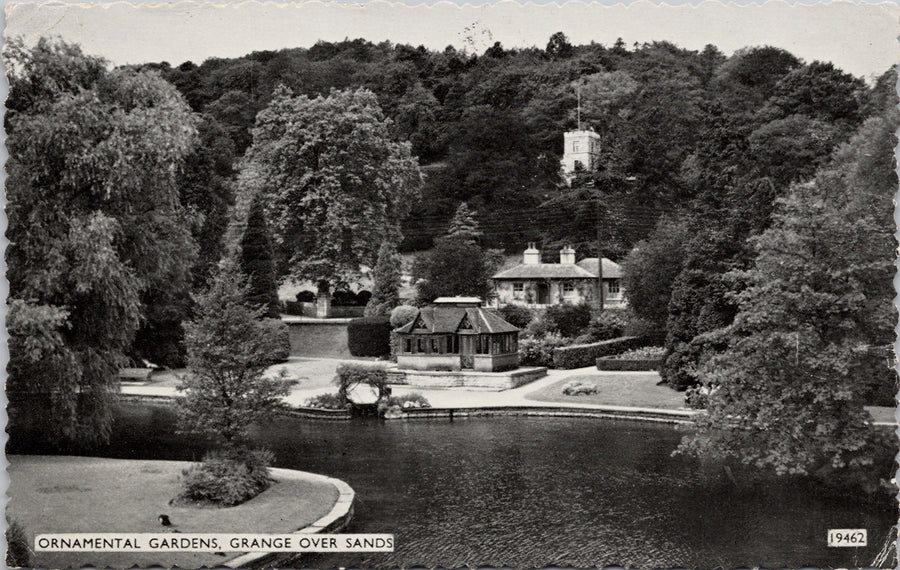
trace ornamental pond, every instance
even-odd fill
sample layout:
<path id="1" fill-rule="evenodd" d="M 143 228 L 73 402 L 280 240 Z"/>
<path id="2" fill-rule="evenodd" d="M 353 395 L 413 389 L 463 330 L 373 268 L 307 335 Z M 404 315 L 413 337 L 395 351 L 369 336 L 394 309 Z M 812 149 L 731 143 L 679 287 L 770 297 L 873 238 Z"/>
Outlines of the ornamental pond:
<path id="1" fill-rule="evenodd" d="M 293 561 L 296 566 L 408 567 L 413 565 L 521 567 L 621 565 L 639 567 L 735 567 L 866 566 L 872 562 L 897 518 L 891 502 L 863 504 L 851 497 L 840 497 L 807 481 L 763 475 L 739 466 L 671 455 L 685 432 L 671 425 L 579 418 L 494 417 L 447 420 L 385 421 L 372 418 L 336 423 L 283 417 L 255 431 L 254 442 L 276 453 L 278 466 L 325 474 L 345 480 L 357 492 L 356 513 L 348 532 L 395 533 L 395 553 L 316 555 Z M 112 443 L 89 454 L 120 458 L 198 460 L 211 445 L 206 440 L 173 433 L 175 411 L 168 406 L 125 403 L 118 408 Z M 829 528 L 868 528 L 868 548 L 826 548 L 826 533 Z M 17 449 L 14 435 L 8 452 L 37 452 L 41 450 Z"/>

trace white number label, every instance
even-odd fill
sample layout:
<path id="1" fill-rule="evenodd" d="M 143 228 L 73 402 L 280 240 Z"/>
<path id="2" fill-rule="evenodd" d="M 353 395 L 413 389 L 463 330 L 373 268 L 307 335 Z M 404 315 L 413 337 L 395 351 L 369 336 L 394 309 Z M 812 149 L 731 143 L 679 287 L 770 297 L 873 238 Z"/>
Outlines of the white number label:
<path id="1" fill-rule="evenodd" d="M 829 529 L 827 538 L 828 542 L 828 547 L 862 547 L 867 546 L 867 529 Z"/>

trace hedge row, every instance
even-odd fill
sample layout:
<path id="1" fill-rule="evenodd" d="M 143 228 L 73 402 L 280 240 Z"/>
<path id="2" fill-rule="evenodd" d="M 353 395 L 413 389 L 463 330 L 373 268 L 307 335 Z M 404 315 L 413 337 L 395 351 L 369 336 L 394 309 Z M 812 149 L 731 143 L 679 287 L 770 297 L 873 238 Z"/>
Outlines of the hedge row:
<path id="1" fill-rule="evenodd" d="M 611 371 L 648 371 L 659 370 L 662 363 L 662 359 L 632 359 L 628 360 L 606 357 L 601 357 L 596 360 L 596 365 L 598 370 Z"/>
<path id="2" fill-rule="evenodd" d="M 390 334 L 392 330 L 389 317 L 383 316 L 357 318 L 349 322 L 347 330 L 349 352 L 354 356 L 387 356 L 391 353 L 390 342 Z"/>
<path id="3" fill-rule="evenodd" d="M 556 348 L 553 352 L 553 367 L 557 369 L 570 369 L 594 366 L 599 357 L 611 355 L 643 346 L 645 341 L 640 337 L 623 337 L 595 343 Z"/>

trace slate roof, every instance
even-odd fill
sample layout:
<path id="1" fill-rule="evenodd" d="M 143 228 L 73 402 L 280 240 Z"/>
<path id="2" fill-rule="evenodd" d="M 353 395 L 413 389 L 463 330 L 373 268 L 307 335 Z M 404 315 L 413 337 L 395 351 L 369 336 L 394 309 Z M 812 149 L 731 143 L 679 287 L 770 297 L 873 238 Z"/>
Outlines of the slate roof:
<path id="1" fill-rule="evenodd" d="M 399 333 L 411 333 L 415 324 L 421 319 L 427 332 L 437 334 L 446 333 L 444 334 L 456 333 L 465 316 L 471 325 L 473 332 L 481 334 L 516 332 L 520 330 L 491 311 L 478 307 L 462 307 L 435 305 L 429 305 L 419 310 L 418 315 L 412 321 L 395 331 Z"/>
<path id="2" fill-rule="evenodd" d="M 618 264 L 606 258 L 603 258 L 603 278 L 622 278 L 622 273 L 621 266 Z M 597 258 L 585 258 L 577 263 L 578 266 L 590 272 L 596 277 L 598 274 L 598 262 Z"/>
<path id="3" fill-rule="evenodd" d="M 499 272 L 492 277 L 494 279 L 587 279 L 596 278 L 596 274 L 593 274 L 576 264 L 541 263 L 539 264 L 522 264 L 507 270 Z"/>

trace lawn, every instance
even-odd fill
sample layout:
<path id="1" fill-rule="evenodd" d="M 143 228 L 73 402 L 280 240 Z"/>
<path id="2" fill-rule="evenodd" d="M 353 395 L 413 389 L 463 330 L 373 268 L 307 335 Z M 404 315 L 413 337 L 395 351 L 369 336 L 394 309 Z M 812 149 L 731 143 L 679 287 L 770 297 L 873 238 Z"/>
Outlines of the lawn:
<path id="1" fill-rule="evenodd" d="M 661 380 L 657 372 L 599 372 L 592 374 L 570 376 L 528 394 L 524 397 L 530 400 L 541 401 L 650 408 L 674 409 L 685 408 L 683 394 L 665 386 L 656 385 Z M 598 393 L 591 395 L 568 396 L 562 393 L 563 386 L 572 380 L 595 384 L 598 388 Z"/>
<path id="2" fill-rule="evenodd" d="M 229 508 L 195 508 L 170 506 L 169 502 L 177 493 L 178 477 L 188 462 L 108 459 L 64 456 L 30 456 L 10 455 L 7 516 L 23 525 L 32 543 L 36 534 L 56 532 L 166 532 L 156 518 L 163 513 L 169 515 L 175 529 L 183 533 L 246 533 L 289 532 L 306 526 L 328 513 L 338 499 L 338 489 L 331 484 L 317 480 L 286 480 L 275 483 L 267 490 L 244 504 Z M 38 553 L 34 561 L 36 566 L 59 568 L 84 566 L 126 568 L 133 565 L 193 568 L 219 565 L 240 553 L 228 553 L 224 556 L 211 553 L 71 553 Z"/>

